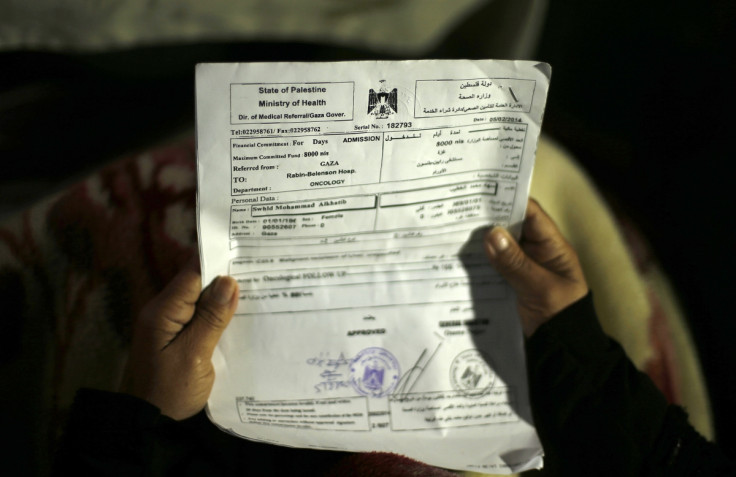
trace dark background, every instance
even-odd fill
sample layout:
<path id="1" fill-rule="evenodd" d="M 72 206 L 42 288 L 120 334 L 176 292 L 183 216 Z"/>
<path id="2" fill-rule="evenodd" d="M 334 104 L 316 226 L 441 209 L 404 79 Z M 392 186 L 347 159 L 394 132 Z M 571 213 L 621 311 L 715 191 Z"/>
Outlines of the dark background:
<path id="1" fill-rule="evenodd" d="M 728 455 L 736 455 L 736 422 L 733 411 L 736 383 L 734 379 L 736 323 L 734 315 L 734 285 L 736 281 L 736 222 L 734 216 L 736 173 L 734 148 L 734 72 L 736 20 L 736 1 L 594 2 L 570 0 L 551 5 L 538 57 L 553 64 L 553 75 L 544 128 L 572 151 L 615 205 L 626 211 L 645 235 L 672 282 L 686 311 L 705 374 L 713 408 L 717 439 Z"/>
<path id="2" fill-rule="evenodd" d="M 554 71 L 543 129 L 573 152 L 614 206 L 632 219 L 648 239 L 658 260 L 670 277 L 687 314 L 709 388 L 718 440 L 728 455 L 736 455 L 736 421 L 729 409 L 736 395 L 734 338 L 736 334 L 734 302 L 736 223 L 732 218 L 736 185 L 732 139 L 734 132 L 734 33 L 736 29 L 736 2 L 721 0 L 699 1 L 631 1 L 603 2 L 572 0 L 551 3 L 536 59 L 551 63 Z M 200 61 L 333 60 L 391 57 L 355 49 L 303 44 L 227 44 L 219 43 L 147 48 L 100 54 L 72 55 L 32 52 L 0 53 L 0 156 L 4 160 L 0 181 L 0 214 L 8 213 L 64 186 L 119 156 L 150 145 L 180 131 L 191 129 L 194 123 L 193 66 Z M 497 33 L 484 30 L 484 13 L 503 14 L 489 11 L 476 14 L 427 57 L 497 57 L 492 50 L 483 47 L 485 39 Z M 3 331 L 3 341 L 12 351 L 13 329 Z"/>

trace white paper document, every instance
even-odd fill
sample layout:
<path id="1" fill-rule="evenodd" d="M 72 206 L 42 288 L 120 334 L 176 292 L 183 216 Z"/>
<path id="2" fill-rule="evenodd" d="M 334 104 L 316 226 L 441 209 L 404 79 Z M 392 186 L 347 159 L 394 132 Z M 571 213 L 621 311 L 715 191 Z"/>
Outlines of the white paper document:
<path id="1" fill-rule="evenodd" d="M 482 232 L 493 224 L 507 226 L 518 236 L 525 209 L 549 81 L 549 65 L 532 62 L 448 60 L 440 61 L 307 63 L 200 64 L 196 71 L 199 243 L 204 284 L 221 275 L 233 275 L 241 285 L 238 310 L 215 351 L 216 381 L 207 406 L 210 419 L 224 430 L 245 438 L 289 446 L 350 451 L 385 451 L 397 453 L 440 467 L 491 473 L 517 472 L 542 466 L 542 449 L 533 425 L 528 395 L 523 340 L 512 290 L 490 266 L 480 244 Z"/>

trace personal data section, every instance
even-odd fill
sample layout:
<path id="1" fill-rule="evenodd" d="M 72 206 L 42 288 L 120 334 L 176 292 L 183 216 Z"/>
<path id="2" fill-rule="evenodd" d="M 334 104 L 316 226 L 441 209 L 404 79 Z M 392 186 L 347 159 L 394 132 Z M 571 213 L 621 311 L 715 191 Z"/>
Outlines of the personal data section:
<path id="1" fill-rule="evenodd" d="M 232 275 L 241 287 L 237 315 L 220 340 L 213 360 L 217 377 L 207 407 L 210 420 L 236 435 L 273 444 L 360 452 L 389 450 L 444 468 L 508 474 L 542 466 L 542 450 L 535 430 L 529 403 L 523 342 L 513 291 L 489 264 L 482 248 L 482 234 L 491 225 L 502 225 L 518 236 L 523 220 L 549 83 L 550 67 L 533 61 L 445 61 L 211 64 L 198 65 L 196 75 L 198 182 L 198 234 L 204 284 L 220 275 Z"/>
<path id="2" fill-rule="evenodd" d="M 231 206 L 230 225 L 230 238 L 242 240 L 253 237 L 269 237 L 292 238 L 393 231 L 412 229 L 418 230 L 434 229 L 484 218 L 493 217 L 493 223 L 506 225 L 510 218 L 517 189 L 516 183 L 485 180 L 476 180 L 445 186 L 428 187 L 397 192 L 322 198 L 276 203 Z"/>

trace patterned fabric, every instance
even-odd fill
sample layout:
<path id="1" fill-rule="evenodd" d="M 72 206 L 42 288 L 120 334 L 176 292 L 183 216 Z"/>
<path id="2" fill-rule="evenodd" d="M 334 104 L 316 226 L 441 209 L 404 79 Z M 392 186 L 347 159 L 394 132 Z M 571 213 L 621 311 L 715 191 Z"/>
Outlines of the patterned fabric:
<path id="1" fill-rule="evenodd" d="M 17 309 L 25 311 L 25 319 L 44 324 L 53 335 L 48 369 L 39 379 L 47 379 L 49 409 L 53 427 L 59 425 L 78 387 L 85 386 L 109 390 L 116 389 L 130 338 L 131 322 L 143 305 L 165 285 L 196 250 L 195 201 L 195 168 L 193 140 L 189 139 L 108 166 L 88 179 L 0 224 L 0 274 L 3 283 L 15 284 L 1 289 L 5 302 L 18 304 Z M 5 339 L 18 339 L 17 335 Z"/>

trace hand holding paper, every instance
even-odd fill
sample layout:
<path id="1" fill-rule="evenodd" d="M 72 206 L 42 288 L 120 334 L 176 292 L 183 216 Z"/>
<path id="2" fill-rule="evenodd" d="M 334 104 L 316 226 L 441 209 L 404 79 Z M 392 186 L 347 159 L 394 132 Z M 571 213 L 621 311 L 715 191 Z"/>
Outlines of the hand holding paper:
<path id="1" fill-rule="evenodd" d="M 184 268 L 159 295 L 146 305 L 135 325 L 131 350 L 120 391 L 143 399 L 159 407 L 163 414 L 178 420 L 190 417 L 203 409 L 210 394 L 215 377 L 211 357 L 218 340 L 230 321 L 237 305 L 237 283 L 231 277 L 220 277 L 200 294 L 201 280 L 199 273 L 191 268 Z"/>
<path id="2" fill-rule="evenodd" d="M 555 224 L 535 200 L 529 199 L 526 215 L 522 230 L 522 241 L 518 244 L 511 235 L 500 227 L 492 228 L 485 236 L 485 248 L 491 262 L 516 291 L 518 308 L 524 334 L 528 337 L 542 324 L 571 304 L 588 294 L 588 287 L 575 251 L 560 233 Z"/>

